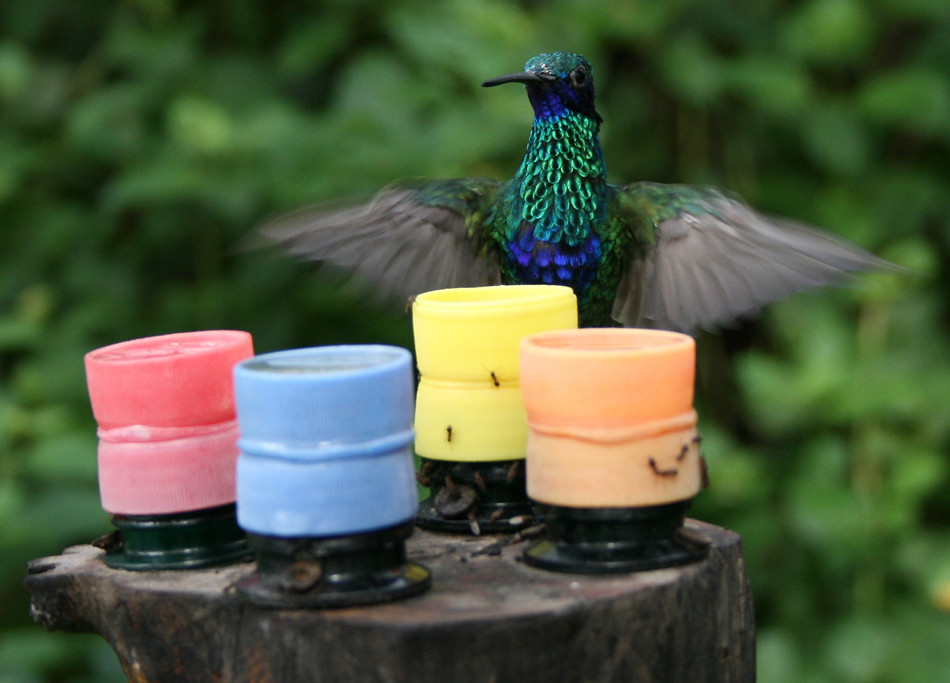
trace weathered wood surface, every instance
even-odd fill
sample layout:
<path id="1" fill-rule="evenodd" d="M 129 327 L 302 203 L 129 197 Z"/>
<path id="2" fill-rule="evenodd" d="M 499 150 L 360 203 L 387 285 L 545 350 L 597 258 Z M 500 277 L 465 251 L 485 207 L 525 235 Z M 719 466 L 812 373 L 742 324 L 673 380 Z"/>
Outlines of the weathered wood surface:
<path id="1" fill-rule="evenodd" d="M 708 558 L 692 565 L 633 574 L 602 576 L 558 574 L 531 568 L 519 560 L 524 544 L 504 545 L 503 537 L 458 537 L 419 531 L 408 542 L 409 558 L 432 569 L 434 586 L 427 594 L 386 605 L 318 611 L 273 610 L 250 606 L 236 595 L 232 585 L 254 569 L 251 564 L 182 572 L 133 572 L 110 569 L 101 560 L 102 551 L 90 546 L 69 547 L 62 555 L 32 561 L 26 583 L 33 596 L 33 618 L 50 630 L 99 633 L 117 652 L 130 681 L 177 683 L 221 681 L 248 683 L 344 682 L 487 683 L 638 681 L 663 683 L 755 680 L 755 664 L 752 601 L 737 533 L 689 519 L 687 529 L 712 544 Z"/>

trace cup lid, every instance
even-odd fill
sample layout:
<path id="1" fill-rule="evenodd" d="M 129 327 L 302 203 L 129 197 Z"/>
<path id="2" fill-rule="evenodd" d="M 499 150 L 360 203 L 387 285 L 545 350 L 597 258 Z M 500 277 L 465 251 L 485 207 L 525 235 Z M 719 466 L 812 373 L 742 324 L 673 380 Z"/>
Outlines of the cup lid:
<path id="1" fill-rule="evenodd" d="M 405 437 L 406 443 L 410 442 L 413 404 L 412 356 L 406 349 L 384 345 L 341 345 L 297 349 L 260 355 L 242 362 L 234 368 L 236 409 L 240 425 L 242 450 L 291 457 L 336 447 Z"/>
<path id="2" fill-rule="evenodd" d="M 695 341 L 687 335 L 668 331 L 625 328 L 587 328 L 540 333 L 527 337 L 521 341 L 521 386 L 529 423 L 539 425 L 590 428 L 629 428 L 641 423 L 673 417 L 692 411 L 695 371 Z"/>
<path id="3" fill-rule="evenodd" d="M 238 362 L 253 355 L 252 337 L 248 332 L 227 330 L 189 332 L 155 336 L 113 344 L 87 353 L 85 357 L 87 384 L 94 416 L 102 430 L 137 425 L 146 425 L 158 427 L 183 427 L 218 423 L 234 419 L 232 368 Z"/>

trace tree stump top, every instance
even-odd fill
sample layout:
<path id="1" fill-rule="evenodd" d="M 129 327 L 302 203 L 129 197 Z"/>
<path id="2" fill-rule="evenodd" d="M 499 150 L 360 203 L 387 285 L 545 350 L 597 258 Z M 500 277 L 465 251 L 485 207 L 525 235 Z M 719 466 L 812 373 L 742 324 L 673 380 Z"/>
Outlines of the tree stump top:
<path id="1" fill-rule="evenodd" d="M 754 681 L 754 639 L 752 603 L 737 533 L 688 519 L 687 531 L 711 545 L 707 559 L 689 565 L 640 573 L 600 576 L 552 573 L 527 566 L 519 560 L 525 545 L 502 536 L 460 537 L 418 530 L 407 543 L 408 559 L 426 566 L 433 572 L 433 588 L 419 596 L 383 605 L 324 610 L 267 609 L 248 604 L 237 595 L 233 584 L 253 571 L 253 563 L 199 570 L 133 572 L 109 568 L 101 561 L 103 551 L 89 545 L 67 548 L 62 555 L 31 561 L 26 583 L 33 596 L 32 617 L 49 630 L 99 633 L 115 649 L 131 681 L 412 681 L 418 683 L 433 681 Z"/>

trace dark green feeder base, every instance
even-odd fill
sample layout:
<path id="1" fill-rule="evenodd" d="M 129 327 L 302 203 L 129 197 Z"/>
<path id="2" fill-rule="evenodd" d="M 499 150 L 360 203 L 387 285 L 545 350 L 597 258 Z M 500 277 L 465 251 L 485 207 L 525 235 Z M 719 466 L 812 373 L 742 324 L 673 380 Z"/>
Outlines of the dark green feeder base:
<path id="1" fill-rule="evenodd" d="M 250 559 L 251 553 L 245 534 L 237 524 L 235 503 L 217 507 L 166 515 L 112 515 L 111 520 L 119 533 L 120 541 L 111 545 L 103 561 L 110 567 L 136 571 L 193 569 L 232 563 Z"/>
<path id="2" fill-rule="evenodd" d="M 535 503 L 545 523 L 547 537 L 524 552 L 524 560 L 528 565 L 552 571 L 588 574 L 600 574 L 645 571 L 690 563 L 705 558 L 708 552 L 707 544 L 690 536 L 683 526 L 684 517 L 691 504 L 691 499 L 659 506 L 634 508 L 572 508 Z"/>
<path id="3" fill-rule="evenodd" d="M 417 478 L 422 485 L 430 488 L 431 496 L 420 503 L 415 520 L 418 526 L 427 529 L 461 534 L 514 533 L 535 523 L 533 507 L 526 493 L 524 460 L 477 462 L 444 461 L 422 458 Z"/>
<path id="4" fill-rule="evenodd" d="M 423 566 L 406 562 L 405 541 L 412 533 L 412 523 L 407 523 L 377 531 L 350 536 L 326 538 L 284 538 L 249 534 L 249 540 L 258 557 L 257 571 L 237 583 L 237 590 L 245 599 L 259 606 L 281 608 L 324 608 L 366 605 L 394 601 L 421 593 L 431 585 L 431 573 Z"/>

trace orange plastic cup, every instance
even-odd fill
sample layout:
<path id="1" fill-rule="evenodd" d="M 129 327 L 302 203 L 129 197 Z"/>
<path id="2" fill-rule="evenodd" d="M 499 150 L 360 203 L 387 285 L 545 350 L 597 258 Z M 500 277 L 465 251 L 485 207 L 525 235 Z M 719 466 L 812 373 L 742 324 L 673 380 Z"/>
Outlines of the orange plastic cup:
<path id="1" fill-rule="evenodd" d="M 567 507 L 629 507 L 650 506 L 690 499 L 700 490 L 702 477 L 695 412 L 692 407 L 695 370 L 695 343 L 689 336 L 670 332 L 638 329 L 596 328 L 541 333 L 522 339 L 520 364 L 521 384 L 529 428 L 527 450 L 527 487 L 529 497 L 538 502 Z"/>

